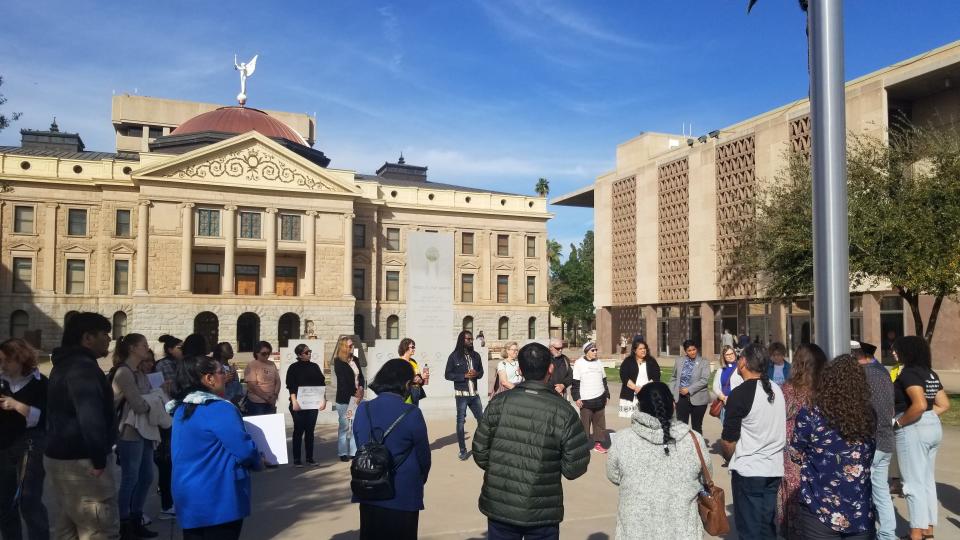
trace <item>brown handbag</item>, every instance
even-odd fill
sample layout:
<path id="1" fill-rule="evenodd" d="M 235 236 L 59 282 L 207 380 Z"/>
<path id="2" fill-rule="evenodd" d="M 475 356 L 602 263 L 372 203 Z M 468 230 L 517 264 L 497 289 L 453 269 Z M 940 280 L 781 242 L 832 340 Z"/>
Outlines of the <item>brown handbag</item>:
<path id="1" fill-rule="evenodd" d="M 710 404 L 709 409 L 709 414 L 713 417 L 719 417 L 724 407 L 724 402 L 718 398 L 714 398 L 716 399 Z"/>
<path id="2" fill-rule="evenodd" d="M 699 444 L 695 434 L 691 429 L 690 434 L 699 458 L 704 480 L 703 488 L 706 493 L 702 492 L 698 495 L 698 509 L 704 529 L 709 535 L 716 536 L 730 533 L 730 526 L 726 515 L 724 491 L 714 484 L 708 470 Z"/>

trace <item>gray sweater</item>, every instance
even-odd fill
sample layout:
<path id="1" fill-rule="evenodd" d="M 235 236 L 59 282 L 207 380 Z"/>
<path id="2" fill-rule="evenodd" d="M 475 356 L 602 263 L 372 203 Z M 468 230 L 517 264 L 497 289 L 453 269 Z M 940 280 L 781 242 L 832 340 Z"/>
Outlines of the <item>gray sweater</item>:
<path id="1" fill-rule="evenodd" d="M 703 539 L 703 530 L 697 508 L 697 496 L 702 487 L 701 465 L 690 435 L 690 426 L 673 419 L 670 432 L 675 441 L 668 444 L 669 456 L 664 451 L 662 429 L 658 419 L 639 411 L 633 414 L 630 428 L 619 431 L 608 454 L 607 467 L 608 480 L 619 486 L 619 503 L 616 536 L 618 540 L 636 539 L 665 540 Z M 711 458 L 701 435 L 694 433 L 704 455 L 708 469 L 712 472 Z"/>

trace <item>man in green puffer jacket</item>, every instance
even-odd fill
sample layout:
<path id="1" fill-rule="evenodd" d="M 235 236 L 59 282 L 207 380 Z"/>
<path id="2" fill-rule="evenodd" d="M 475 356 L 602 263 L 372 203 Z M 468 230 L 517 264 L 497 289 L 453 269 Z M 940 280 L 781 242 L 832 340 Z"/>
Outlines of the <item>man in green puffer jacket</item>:
<path id="1" fill-rule="evenodd" d="M 559 538 L 559 526 L 564 514 L 561 474 L 568 479 L 575 479 L 586 472 L 590 457 L 590 445 L 576 411 L 547 384 L 553 368 L 550 351 L 541 344 L 531 343 L 519 350 L 519 367 L 526 380 L 515 387 L 494 397 L 489 404 L 481 420 L 472 444 L 473 459 L 485 472 L 479 503 L 479 510 L 488 517 L 488 539 L 533 537 L 546 539 Z"/>

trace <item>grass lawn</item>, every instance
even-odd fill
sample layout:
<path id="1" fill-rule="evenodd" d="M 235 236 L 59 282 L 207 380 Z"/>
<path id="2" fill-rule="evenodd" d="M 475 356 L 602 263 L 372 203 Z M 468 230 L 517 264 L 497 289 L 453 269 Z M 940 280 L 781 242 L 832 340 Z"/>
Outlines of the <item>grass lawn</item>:
<path id="1" fill-rule="evenodd" d="M 620 382 L 619 368 L 605 368 L 606 375 L 608 382 Z M 665 383 L 669 383 L 672 373 L 672 367 L 665 367 L 661 366 L 661 381 Z"/>
<path id="2" fill-rule="evenodd" d="M 951 405 L 949 410 L 941 416 L 942 425 L 955 426 L 960 426 L 960 394 L 949 394 L 950 403 Z"/>

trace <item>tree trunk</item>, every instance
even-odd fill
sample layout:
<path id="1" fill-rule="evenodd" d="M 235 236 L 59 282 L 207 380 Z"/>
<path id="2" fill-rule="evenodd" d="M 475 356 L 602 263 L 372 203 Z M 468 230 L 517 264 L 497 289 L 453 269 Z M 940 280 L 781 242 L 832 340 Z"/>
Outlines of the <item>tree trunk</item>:
<path id="1" fill-rule="evenodd" d="M 934 301 L 924 337 L 928 344 L 932 344 L 932 340 L 944 296 L 942 295 L 937 295 L 934 300 Z"/>
<path id="2" fill-rule="evenodd" d="M 900 295 L 902 297 L 906 300 L 910 307 L 914 322 L 915 330 L 915 335 L 920 336 L 924 336 L 924 330 L 921 312 L 919 306 L 919 294 L 907 290 L 900 286 L 895 287 Z"/>

